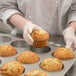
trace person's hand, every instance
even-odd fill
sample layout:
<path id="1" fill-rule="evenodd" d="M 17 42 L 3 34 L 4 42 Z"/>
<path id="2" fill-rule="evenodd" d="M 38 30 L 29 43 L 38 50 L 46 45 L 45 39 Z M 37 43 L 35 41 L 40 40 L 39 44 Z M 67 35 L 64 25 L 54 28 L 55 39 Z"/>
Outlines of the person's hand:
<path id="1" fill-rule="evenodd" d="M 25 40 L 29 45 L 33 45 L 33 43 L 34 41 L 30 35 L 31 34 L 33 30 L 37 29 L 44 30 L 42 28 L 37 25 L 36 25 L 29 21 L 29 23 L 28 21 L 24 27 L 23 34 L 23 36 Z"/>
<path id="2" fill-rule="evenodd" d="M 67 27 L 63 32 L 64 40 L 66 44 L 66 48 L 69 48 L 73 50 L 76 49 L 76 39 L 75 32 L 74 28 L 70 27 Z"/>

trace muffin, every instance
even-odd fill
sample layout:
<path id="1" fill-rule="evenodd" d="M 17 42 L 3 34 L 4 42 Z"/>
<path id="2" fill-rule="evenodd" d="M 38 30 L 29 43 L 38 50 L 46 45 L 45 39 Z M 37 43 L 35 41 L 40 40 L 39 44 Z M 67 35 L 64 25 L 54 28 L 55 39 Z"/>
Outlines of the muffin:
<path id="1" fill-rule="evenodd" d="M 23 51 L 25 52 L 21 52 L 17 57 L 17 61 L 18 61 L 25 64 L 32 64 L 38 62 L 39 58 L 38 55 L 33 52 L 29 51 Z"/>
<path id="2" fill-rule="evenodd" d="M 65 60 L 74 58 L 74 54 L 73 53 L 70 49 L 62 47 L 60 48 L 58 48 L 54 51 L 53 56 L 60 59 Z"/>
<path id="3" fill-rule="evenodd" d="M 45 72 L 38 70 L 33 70 L 29 72 L 24 75 L 25 76 L 48 76 Z"/>
<path id="4" fill-rule="evenodd" d="M 46 46 L 48 41 L 49 35 L 46 31 L 38 30 L 34 30 L 31 34 L 32 37 L 34 41 L 33 46 L 33 47 L 38 48 L 42 48 Z"/>
<path id="5" fill-rule="evenodd" d="M 7 57 L 15 55 L 17 53 L 15 48 L 13 46 L 9 45 L 1 45 L 0 48 L 0 56 L 3 57 Z"/>
<path id="6" fill-rule="evenodd" d="M 20 62 L 14 61 L 10 61 L 12 62 L 8 62 L 3 65 L 0 69 L 0 74 L 3 76 L 19 76 L 23 73 L 24 69 L 24 68 Z"/>
<path id="7" fill-rule="evenodd" d="M 60 60 L 56 58 L 48 58 L 44 60 L 43 60 L 40 65 L 41 68 L 47 71 L 53 72 L 61 70 L 63 68 L 63 64 L 62 64 L 61 60 Z"/>

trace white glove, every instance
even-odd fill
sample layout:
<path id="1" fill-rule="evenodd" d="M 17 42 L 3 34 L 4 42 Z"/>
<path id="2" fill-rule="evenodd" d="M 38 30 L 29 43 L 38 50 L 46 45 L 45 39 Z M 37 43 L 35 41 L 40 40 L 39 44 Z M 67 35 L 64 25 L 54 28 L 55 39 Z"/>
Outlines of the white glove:
<path id="1" fill-rule="evenodd" d="M 69 48 L 73 50 L 76 49 L 76 41 L 75 30 L 71 27 L 66 28 L 63 32 L 64 40 L 66 44 L 66 48 Z"/>
<path id="2" fill-rule="evenodd" d="M 33 30 L 37 29 L 44 30 L 42 28 L 36 25 L 29 21 L 29 23 L 28 21 L 24 27 L 23 34 L 23 36 L 25 40 L 29 45 L 33 45 L 34 40 L 32 38 L 30 35 L 30 32 L 31 34 Z"/>

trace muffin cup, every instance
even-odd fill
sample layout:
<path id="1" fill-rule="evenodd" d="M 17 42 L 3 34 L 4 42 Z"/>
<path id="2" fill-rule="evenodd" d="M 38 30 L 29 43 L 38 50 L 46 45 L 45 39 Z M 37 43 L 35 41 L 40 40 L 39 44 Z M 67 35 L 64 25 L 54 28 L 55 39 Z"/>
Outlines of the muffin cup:
<path id="1" fill-rule="evenodd" d="M 33 46 L 33 47 L 38 48 L 45 48 L 43 47 L 47 46 L 48 39 L 41 41 L 34 41 Z"/>

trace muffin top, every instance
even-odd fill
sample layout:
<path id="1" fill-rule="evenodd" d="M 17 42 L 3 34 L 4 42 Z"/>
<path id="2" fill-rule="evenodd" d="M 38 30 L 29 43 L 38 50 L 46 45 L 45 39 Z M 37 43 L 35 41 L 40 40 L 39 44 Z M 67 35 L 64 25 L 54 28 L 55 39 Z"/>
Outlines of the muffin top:
<path id="1" fill-rule="evenodd" d="M 15 55 L 17 53 L 15 48 L 13 46 L 9 45 L 1 45 L 0 48 L 0 56 L 2 57 L 6 57 Z"/>
<path id="2" fill-rule="evenodd" d="M 38 70 L 33 70 L 29 72 L 24 75 L 25 76 L 48 76 L 45 72 Z"/>
<path id="3" fill-rule="evenodd" d="M 52 72 L 61 70 L 63 66 L 62 62 L 60 62 L 62 61 L 56 58 L 47 58 L 41 62 L 40 67 L 45 70 L 48 71 Z"/>
<path id="4" fill-rule="evenodd" d="M 4 64 L 3 65 L 0 69 L 0 74 L 3 76 L 20 76 L 20 74 L 22 74 L 24 70 L 24 68 L 20 62 L 14 61 L 10 61 L 12 62 L 8 62 Z"/>
<path id="5" fill-rule="evenodd" d="M 65 60 L 68 59 L 72 59 L 74 56 L 73 52 L 69 49 L 67 48 L 62 47 L 58 48 L 54 51 L 53 56 L 57 58 Z"/>
<path id="6" fill-rule="evenodd" d="M 49 36 L 48 32 L 41 30 L 38 29 L 34 30 L 31 34 L 31 35 L 35 42 L 36 41 L 41 41 L 45 40 L 49 38 Z"/>
<path id="7" fill-rule="evenodd" d="M 17 61 L 22 62 L 20 63 L 28 64 L 26 63 L 30 64 L 38 62 L 39 58 L 38 55 L 33 52 L 29 51 L 23 51 L 25 52 L 21 52 L 17 57 Z"/>

